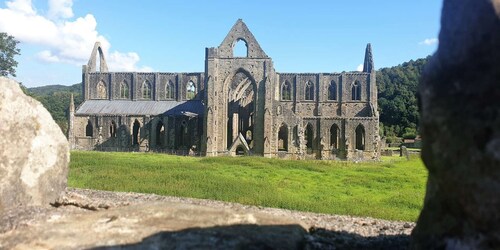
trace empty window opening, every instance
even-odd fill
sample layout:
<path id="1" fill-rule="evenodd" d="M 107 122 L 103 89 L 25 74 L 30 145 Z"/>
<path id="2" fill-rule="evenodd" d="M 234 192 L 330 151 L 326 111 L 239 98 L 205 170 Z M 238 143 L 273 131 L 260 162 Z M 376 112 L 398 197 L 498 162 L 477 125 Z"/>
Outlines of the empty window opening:
<path id="1" fill-rule="evenodd" d="M 170 81 L 166 84 L 165 91 L 165 99 L 170 100 L 174 99 L 174 87 L 172 82 Z"/>
<path id="2" fill-rule="evenodd" d="M 136 119 L 133 126 L 133 145 L 139 145 L 139 136 L 140 126 L 140 122 Z"/>
<path id="3" fill-rule="evenodd" d="M 151 99 L 151 86 L 149 82 L 149 81 L 145 80 L 147 81 L 144 81 L 141 87 L 142 97 L 144 99 Z"/>
<path id="4" fill-rule="evenodd" d="M 313 149 L 313 137 L 314 139 L 313 129 L 312 125 L 309 123 L 306 127 L 305 135 L 306 145 L 307 149 Z"/>
<path id="5" fill-rule="evenodd" d="M 110 125 L 110 129 L 109 133 L 110 131 L 109 136 L 112 137 L 116 137 L 116 134 L 117 126 L 115 122 L 116 121 L 112 121 Z"/>
<path id="6" fill-rule="evenodd" d="M 156 130 L 156 145 L 159 147 L 163 146 L 163 139 L 165 136 L 164 125 L 162 121 L 160 121 L 157 123 Z"/>
<path id="7" fill-rule="evenodd" d="M 86 131 L 85 135 L 89 137 L 93 137 L 93 126 L 90 120 L 88 120 L 88 122 L 86 126 Z"/>
<path id="8" fill-rule="evenodd" d="M 124 81 L 120 83 L 119 91 L 120 95 L 120 98 L 123 99 L 128 99 L 129 97 L 129 89 L 128 84 Z"/>
<path id="9" fill-rule="evenodd" d="M 248 57 L 248 51 L 247 42 L 241 38 L 237 40 L 233 47 L 233 57 Z"/>
<path id="10" fill-rule="evenodd" d="M 97 98 L 100 99 L 107 99 L 107 91 L 105 83 L 101 80 L 97 85 L 96 90 L 97 88 Z"/>
<path id="11" fill-rule="evenodd" d="M 296 146 L 300 145 L 299 144 L 299 137 L 298 126 L 296 126 L 298 125 L 294 126 L 293 131 L 293 139 Z"/>
<path id="12" fill-rule="evenodd" d="M 337 100 L 337 83 L 336 85 L 335 81 L 331 81 L 331 83 L 328 90 L 328 100 Z"/>
<path id="13" fill-rule="evenodd" d="M 291 100 L 291 84 L 287 81 L 285 81 L 282 86 L 281 91 L 281 99 L 285 101 L 287 101 Z"/>
<path id="14" fill-rule="evenodd" d="M 288 151 L 288 128 L 286 124 L 282 124 L 282 125 L 279 130 L 278 135 L 278 151 Z"/>
<path id="15" fill-rule="evenodd" d="M 187 100 L 191 100 L 195 98 L 196 92 L 196 87 L 193 81 L 189 81 L 186 86 L 186 98 Z"/>
<path id="16" fill-rule="evenodd" d="M 332 149 L 338 149 L 339 145 L 339 139 L 340 131 L 339 127 L 335 124 L 333 124 L 330 129 L 330 145 Z"/>
<path id="17" fill-rule="evenodd" d="M 308 81 L 307 83 L 306 81 L 305 92 L 305 100 L 314 100 L 314 84 L 313 86 L 312 82 Z"/>
<path id="18" fill-rule="evenodd" d="M 365 131 L 364 127 L 360 124 L 361 125 L 358 125 L 355 131 L 356 137 L 356 149 L 361 150 L 365 150 Z"/>
<path id="19" fill-rule="evenodd" d="M 352 86 L 352 100 L 361 100 L 361 85 L 357 80 Z"/>

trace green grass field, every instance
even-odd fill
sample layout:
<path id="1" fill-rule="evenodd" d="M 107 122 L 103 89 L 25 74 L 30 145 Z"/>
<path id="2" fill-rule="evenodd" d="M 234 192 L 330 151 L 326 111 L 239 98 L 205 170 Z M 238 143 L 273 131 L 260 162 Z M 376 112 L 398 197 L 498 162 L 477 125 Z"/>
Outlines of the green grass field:
<path id="1" fill-rule="evenodd" d="M 383 158 L 383 162 L 373 163 L 362 163 L 323 161 L 299 161 L 271 159 L 260 157 L 216 157 L 206 158 L 184 157 L 147 153 L 113 153 L 72 151 L 68 186 L 74 187 L 116 191 L 124 191 L 150 193 L 162 195 L 190 197 L 235 202 L 246 204 L 314 212 L 371 217 L 395 220 L 416 221 L 423 202 L 427 172 L 420 159 L 416 157 L 407 162 L 399 157 Z"/>

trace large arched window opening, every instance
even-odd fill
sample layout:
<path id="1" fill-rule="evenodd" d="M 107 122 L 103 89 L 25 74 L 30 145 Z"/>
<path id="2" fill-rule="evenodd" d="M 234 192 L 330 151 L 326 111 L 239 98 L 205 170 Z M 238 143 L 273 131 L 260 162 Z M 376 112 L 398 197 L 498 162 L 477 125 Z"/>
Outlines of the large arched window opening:
<path id="1" fill-rule="evenodd" d="M 142 98 L 145 99 L 151 99 L 151 84 L 147 80 L 143 82 L 141 88 Z"/>
<path id="2" fill-rule="evenodd" d="M 361 100 L 361 85 L 357 80 L 352 86 L 352 100 Z"/>
<path id="3" fill-rule="evenodd" d="M 307 83 L 306 81 L 305 90 L 305 100 L 314 100 L 314 86 L 312 82 L 308 81 Z"/>
<path id="4" fill-rule="evenodd" d="M 174 99 L 174 86 L 172 82 L 170 81 L 169 80 L 165 87 L 165 99 L 170 100 Z"/>
<path id="5" fill-rule="evenodd" d="M 97 98 L 100 99 L 107 99 L 107 90 L 106 85 L 103 80 L 99 81 L 96 88 L 97 90 Z"/>
<path id="6" fill-rule="evenodd" d="M 288 151 L 288 128 L 286 124 L 282 124 L 282 125 L 279 130 L 278 135 L 278 151 Z"/>
<path id="7" fill-rule="evenodd" d="M 230 148 L 234 141 L 240 134 L 245 137 L 247 143 L 250 149 L 253 149 L 254 143 L 254 127 L 255 119 L 254 115 L 255 87 L 255 81 L 245 70 L 239 70 L 233 77 L 230 83 L 228 96 L 226 138 L 227 147 Z M 248 137 L 249 134 L 253 136 Z"/>
<path id="8" fill-rule="evenodd" d="M 164 125 L 162 121 L 159 121 L 156 126 L 156 136 L 155 140 L 157 148 L 158 147 L 162 147 L 163 145 L 163 139 L 165 136 L 165 132 Z"/>
<path id="9" fill-rule="evenodd" d="M 356 141 L 356 149 L 361 150 L 365 150 L 365 131 L 364 127 L 360 124 L 361 125 L 358 125 L 355 131 L 356 137 L 355 135 Z"/>
<path id="10" fill-rule="evenodd" d="M 237 39 L 237 40 L 233 46 L 233 57 L 248 57 L 248 51 L 247 42 L 243 39 L 239 38 L 241 39 Z"/>
<path id="11" fill-rule="evenodd" d="M 195 98 L 196 92 L 196 86 L 193 81 L 189 81 L 186 86 L 186 98 L 187 100 L 191 100 Z"/>
<path id="12" fill-rule="evenodd" d="M 85 135 L 88 137 L 93 137 L 93 126 L 91 121 L 89 119 L 86 126 Z"/>
<path id="13" fill-rule="evenodd" d="M 328 91 L 328 100 L 337 100 L 337 83 L 336 85 L 335 81 L 331 81 Z"/>
<path id="14" fill-rule="evenodd" d="M 308 125 L 306 127 L 305 135 L 306 145 L 307 149 L 313 150 L 313 140 L 314 138 L 313 127 L 309 122 Z"/>
<path id="15" fill-rule="evenodd" d="M 339 147 L 339 139 L 340 131 L 339 127 L 335 124 L 333 124 L 330 129 L 330 145 L 332 149 L 338 149 Z"/>
<path id="16" fill-rule="evenodd" d="M 290 101 L 292 99 L 291 85 L 288 81 L 286 81 L 282 84 L 281 91 L 281 100 L 286 101 Z"/>
<path id="17" fill-rule="evenodd" d="M 123 99 L 128 99 L 129 97 L 129 87 L 127 82 L 126 81 L 122 81 L 124 82 L 121 82 L 119 88 L 120 98 Z"/>
<path id="18" fill-rule="evenodd" d="M 139 145 L 139 136 L 140 126 L 140 122 L 136 119 L 133 125 L 133 145 Z"/>
<path id="19" fill-rule="evenodd" d="M 109 134 L 110 137 L 116 137 L 116 134 L 117 126 L 115 122 L 116 121 L 112 121 L 110 125 L 110 129 Z"/>

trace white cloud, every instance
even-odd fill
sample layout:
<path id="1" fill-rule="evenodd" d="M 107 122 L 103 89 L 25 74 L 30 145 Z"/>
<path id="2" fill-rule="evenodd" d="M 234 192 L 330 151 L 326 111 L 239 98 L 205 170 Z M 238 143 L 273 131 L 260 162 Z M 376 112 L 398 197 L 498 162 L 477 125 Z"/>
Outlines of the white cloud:
<path id="1" fill-rule="evenodd" d="M 37 53 L 36 57 L 43 62 L 54 63 L 66 63 L 80 66 L 87 63 L 95 42 L 100 41 L 102 47 L 110 70 L 135 71 L 147 71 L 152 70 L 148 67 L 140 67 L 136 66 L 140 59 L 138 54 L 134 52 L 123 53 L 118 51 L 109 52 L 111 46 L 108 40 L 97 32 L 97 22 L 94 16 L 90 14 L 71 20 L 69 18 L 73 17 L 72 4 L 74 0 L 49 0 L 49 10 L 47 16 L 43 16 L 36 11 L 33 6 L 31 0 L 13 0 L 6 3 L 7 8 L 0 8 L 0 30 L 8 33 L 23 43 L 41 46 L 43 50 Z"/>
<path id="2" fill-rule="evenodd" d="M 70 18 L 74 15 L 72 10 L 73 0 L 49 0 L 49 11 L 48 13 L 49 17 L 54 18 Z"/>
<path id="3" fill-rule="evenodd" d="M 359 64 L 356 69 L 356 71 L 361 72 L 363 71 L 364 65 L 363 64 Z"/>
<path id="4" fill-rule="evenodd" d="M 438 43 L 440 41 L 436 38 L 428 38 L 423 41 L 419 42 L 419 45 L 426 45 L 428 46 L 433 45 Z"/>

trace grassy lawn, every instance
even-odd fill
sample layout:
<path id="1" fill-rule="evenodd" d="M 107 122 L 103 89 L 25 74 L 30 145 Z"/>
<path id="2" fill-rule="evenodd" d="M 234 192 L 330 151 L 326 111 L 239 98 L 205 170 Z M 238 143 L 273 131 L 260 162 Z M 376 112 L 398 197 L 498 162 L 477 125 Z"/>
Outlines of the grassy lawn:
<path id="1" fill-rule="evenodd" d="M 373 217 L 394 220 L 416 221 L 423 202 L 427 172 L 420 159 L 415 157 L 408 161 L 398 157 L 384 158 L 380 163 L 358 163 L 326 161 L 300 161 L 269 159 L 258 157 L 218 157 L 204 158 L 184 157 L 146 153 L 113 153 L 72 151 L 68 186 L 74 187 L 116 191 L 127 191 L 220 200 L 255 205 L 324 213 Z"/>

